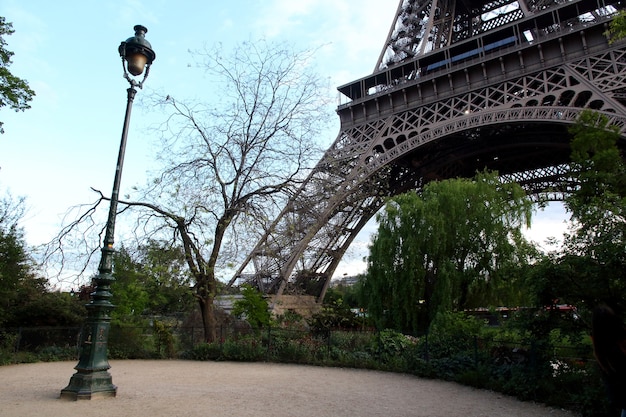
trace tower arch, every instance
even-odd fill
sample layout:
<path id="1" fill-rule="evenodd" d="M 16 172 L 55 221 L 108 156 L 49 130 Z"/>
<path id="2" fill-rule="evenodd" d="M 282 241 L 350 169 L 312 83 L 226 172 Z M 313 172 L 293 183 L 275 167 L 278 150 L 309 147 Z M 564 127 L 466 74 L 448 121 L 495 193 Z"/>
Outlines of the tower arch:
<path id="1" fill-rule="evenodd" d="M 585 108 L 600 112 L 626 137 L 626 46 L 624 42 L 609 43 L 606 37 L 607 25 L 618 9 L 618 3 L 581 0 L 547 2 L 516 0 L 401 0 L 392 28 L 373 74 L 337 88 L 346 100 L 336 109 L 341 123 L 337 138 L 242 264 L 229 285 L 240 279 L 252 281 L 264 292 L 281 294 L 296 280 L 310 280 L 317 284 L 317 295 L 321 300 L 333 273 L 350 244 L 367 222 L 383 205 L 387 197 L 418 188 L 433 180 L 470 176 L 485 169 L 496 170 L 506 179 L 519 182 L 531 195 L 567 192 L 570 186 L 568 128 Z"/>

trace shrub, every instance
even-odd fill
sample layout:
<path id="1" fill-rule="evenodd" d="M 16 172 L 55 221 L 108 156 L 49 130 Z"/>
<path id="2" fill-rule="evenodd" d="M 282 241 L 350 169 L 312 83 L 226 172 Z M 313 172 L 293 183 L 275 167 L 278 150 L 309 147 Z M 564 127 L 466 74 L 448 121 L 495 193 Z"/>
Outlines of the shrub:
<path id="1" fill-rule="evenodd" d="M 232 311 L 233 316 L 239 318 L 243 318 L 254 328 L 258 328 L 269 325 L 271 316 L 269 311 L 267 302 L 263 297 L 262 293 L 248 284 L 243 284 L 241 291 L 243 298 L 235 301 Z"/>
<path id="2" fill-rule="evenodd" d="M 109 356 L 116 359 L 148 359 L 152 357 L 152 335 L 144 333 L 144 328 L 133 324 L 127 324 L 118 322 L 111 325 L 110 329 L 108 342 Z"/>
<path id="3" fill-rule="evenodd" d="M 158 357 L 173 358 L 176 356 L 175 341 L 174 337 L 169 327 L 168 327 L 163 323 L 155 320 L 153 324 L 156 346 L 156 353 Z"/>
<path id="4" fill-rule="evenodd" d="M 322 334 L 331 330 L 332 329 L 356 329 L 361 328 L 363 324 L 356 314 L 352 312 L 348 306 L 344 304 L 340 298 L 330 303 L 326 303 L 318 313 L 312 315 L 307 321 L 307 323 L 312 332 L 318 334 Z"/>
<path id="5" fill-rule="evenodd" d="M 191 351 L 189 355 L 190 359 L 202 361 L 212 360 L 216 360 L 220 359 L 222 351 L 222 347 L 220 343 L 214 342 L 212 343 L 204 343 L 196 345 Z"/>
<path id="6" fill-rule="evenodd" d="M 226 360 L 239 361 L 257 361 L 263 359 L 266 354 L 266 349 L 258 338 L 253 335 L 249 335 L 236 339 L 230 339 L 223 342 L 222 349 L 222 358 Z"/>
<path id="7" fill-rule="evenodd" d="M 284 328 L 292 328 L 302 330 L 304 330 L 306 323 L 302 315 L 292 310 L 287 310 L 282 314 L 275 317 L 274 321 L 277 326 Z"/>
<path id="8" fill-rule="evenodd" d="M 379 332 L 372 341 L 370 348 L 371 352 L 377 356 L 382 360 L 387 361 L 394 357 L 399 356 L 407 347 L 410 343 L 410 340 L 403 334 L 390 329 L 386 329 Z"/>
<path id="9" fill-rule="evenodd" d="M 595 362 L 585 362 L 583 363 L 573 363 L 559 368 L 554 374 L 551 384 L 554 388 L 550 391 L 550 395 L 545 400 L 546 403 L 575 410 L 585 417 L 603 417 L 611 414 L 610 408 L 607 399 L 606 392 L 598 366 Z"/>
<path id="10" fill-rule="evenodd" d="M 431 324 L 428 335 L 428 355 L 432 358 L 448 358 L 461 352 L 473 352 L 476 348 L 476 342 L 484 328 L 484 323 L 482 320 L 469 316 L 462 312 L 448 312 L 444 313 L 438 313 Z"/>
<path id="11" fill-rule="evenodd" d="M 0 365 L 3 365 L 13 363 L 15 353 L 15 349 L 17 341 L 18 336 L 15 334 L 9 333 L 2 331 L 0 334 Z"/>
<path id="12" fill-rule="evenodd" d="M 347 331 L 333 331 L 330 335 L 329 345 L 336 347 L 343 350 L 352 352 L 359 351 L 366 351 L 371 342 L 371 332 Z"/>
<path id="13" fill-rule="evenodd" d="M 67 347 L 49 346 L 41 349 L 37 352 L 37 356 L 39 360 L 48 362 L 57 361 L 73 360 L 77 359 L 78 355 L 78 351 L 77 347 Z"/>
<path id="14" fill-rule="evenodd" d="M 274 360 L 290 363 L 311 363 L 314 357 L 314 351 L 310 343 L 307 343 L 306 339 L 278 338 L 280 339 L 273 339 L 272 343 L 272 347 L 270 351 L 270 357 Z"/>

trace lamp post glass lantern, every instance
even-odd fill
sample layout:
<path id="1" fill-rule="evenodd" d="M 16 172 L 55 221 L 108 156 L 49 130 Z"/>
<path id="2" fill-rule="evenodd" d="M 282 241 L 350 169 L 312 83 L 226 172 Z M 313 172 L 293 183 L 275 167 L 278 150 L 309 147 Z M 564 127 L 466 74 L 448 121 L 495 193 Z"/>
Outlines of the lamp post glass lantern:
<path id="1" fill-rule="evenodd" d="M 144 26 L 135 25 L 135 35 L 122 42 L 118 49 L 124 70 L 124 78 L 131 84 L 127 91 L 127 103 L 109 210 L 98 275 L 93 279 L 94 291 L 91 295 L 90 303 L 86 305 L 88 312 L 81 334 L 79 361 L 74 368 L 76 372 L 71 378 L 68 386 L 61 391 L 60 397 L 73 400 L 106 397 L 115 397 L 117 388 L 112 382 L 107 356 L 108 336 L 111 320 L 109 314 L 114 307 L 110 300 L 112 296 L 110 286 L 115 280 L 112 275 L 114 234 L 115 222 L 128 129 L 133 101 L 138 88 L 142 88 L 149 72 L 150 67 L 155 58 L 155 54 L 145 36 L 147 30 Z M 144 76 L 139 82 L 134 78 L 142 75 Z"/>

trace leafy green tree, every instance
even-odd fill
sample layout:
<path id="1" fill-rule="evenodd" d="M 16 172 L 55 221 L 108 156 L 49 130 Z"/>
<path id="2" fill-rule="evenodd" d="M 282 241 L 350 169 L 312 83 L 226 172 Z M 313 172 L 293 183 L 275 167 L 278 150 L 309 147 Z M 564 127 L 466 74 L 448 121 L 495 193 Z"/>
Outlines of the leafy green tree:
<path id="1" fill-rule="evenodd" d="M 0 16 L 0 108 L 8 106 L 16 111 L 22 111 L 30 108 L 29 102 L 35 95 L 34 91 L 30 89 L 27 82 L 15 76 L 9 71 L 9 67 L 12 62 L 11 58 L 13 57 L 14 53 L 6 49 L 7 44 L 5 37 L 14 33 L 12 24 L 7 22 L 4 17 Z M 0 133 L 4 133 L 3 124 L 0 120 Z"/>
<path id="2" fill-rule="evenodd" d="M 188 269 L 184 251 L 180 246 L 172 245 L 166 242 L 152 240 L 139 248 L 138 255 L 141 272 L 148 277 L 145 283 L 145 287 L 150 296 L 149 310 L 152 314 L 165 315 L 183 312 L 188 312 L 194 309 L 195 303 L 191 287 L 192 283 L 191 275 Z"/>
<path id="3" fill-rule="evenodd" d="M 623 303 L 626 298 L 626 250 L 626 166 L 618 145 L 620 139 L 618 129 L 614 126 L 610 126 L 606 116 L 592 111 L 584 111 L 578 121 L 569 131 L 573 136 L 571 144 L 571 157 L 578 187 L 567 197 L 565 204 L 572 217 L 574 227 L 566 237 L 563 253 L 554 260 L 559 265 L 553 269 L 562 272 L 562 283 L 571 282 L 559 291 L 568 293 L 572 303 L 580 302 L 589 303 L 613 300 Z"/>
<path id="4" fill-rule="evenodd" d="M 609 36 L 611 43 L 617 40 L 622 39 L 626 37 L 626 14 L 622 9 L 611 21 L 609 25 L 609 29 L 607 33 Z"/>
<path id="5" fill-rule="evenodd" d="M 27 302 L 22 302 L 15 306 L 13 318 L 7 325 L 7 327 L 18 327 L 61 326 L 65 327 L 78 326 L 82 324 L 87 313 L 84 302 L 74 297 L 70 293 L 64 292 L 40 292 L 37 297 L 30 298 Z"/>
<path id="6" fill-rule="evenodd" d="M 113 303 L 117 307 L 112 313 L 114 317 L 124 317 L 146 315 L 165 315 L 190 311 L 194 305 L 194 300 L 191 292 L 189 274 L 186 268 L 184 254 L 181 248 L 167 246 L 157 241 L 150 241 L 147 245 L 140 247 L 133 255 L 127 248 L 122 248 L 114 255 L 114 275 L 116 280 L 112 285 Z"/>
<path id="7" fill-rule="evenodd" d="M 232 314 L 236 317 L 245 319 L 252 327 L 257 328 L 269 325 L 271 316 L 269 311 L 267 302 L 259 291 L 249 285 L 242 285 L 241 292 L 243 298 L 236 300 L 233 306 Z"/>
<path id="8" fill-rule="evenodd" d="M 626 307 L 626 261 L 625 257 L 626 217 L 626 169 L 618 145 L 620 138 L 617 128 L 609 125 L 608 120 L 604 115 L 590 111 L 584 111 L 576 124 L 570 128 L 573 181 L 577 186 L 566 198 L 565 205 L 572 218 L 570 232 L 566 235 L 563 247 L 532 266 L 528 288 L 535 297 L 533 305 L 546 307 L 556 303 L 577 306 L 576 320 L 559 314 L 545 314 L 541 317 L 528 317 L 529 329 L 543 328 L 543 334 L 556 327 L 573 334 L 588 333 L 591 311 L 599 302 L 607 302 L 617 306 Z"/>
<path id="9" fill-rule="evenodd" d="M 69 293 L 53 292 L 48 291 L 47 280 L 39 275 L 38 270 L 24 239 L 23 230 L 19 224 L 25 212 L 25 198 L 14 198 L 7 192 L 0 200 L 0 327 L 64 326 L 76 326 L 82 322 L 86 312 L 83 301 L 73 297 Z"/>
<path id="10" fill-rule="evenodd" d="M 566 200 L 566 206 L 579 226 L 568 238 L 568 249 L 574 253 L 591 255 L 604 262 L 613 261 L 624 264 L 624 245 L 626 234 L 626 166 L 617 144 L 619 133 L 616 126 L 609 126 L 607 117 L 591 111 L 584 111 L 577 122 L 569 131 L 574 135 L 571 145 L 572 151 L 571 156 L 578 179 L 578 187 Z"/>
<path id="11" fill-rule="evenodd" d="M 145 287 L 145 283 L 148 279 L 141 271 L 141 265 L 134 261 L 126 248 L 123 247 L 114 253 L 114 274 L 115 280 L 111 286 L 111 291 L 113 295 L 112 302 L 116 307 L 111 313 L 113 318 L 127 320 L 132 317 L 139 317 L 145 313 L 149 304 L 150 296 Z"/>
<path id="12" fill-rule="evenodd" d="M 493 303 L 519 302 L 519 288 L 521 278 L 510 273 L 515 267 L 526 264 L 535 253 L 532 247 L 522 236 L 521 227 L 530 224 L 532 204 L 518 184 L 502 184 L 495 173 L 482 173 L 471 179 L 457 179 L 428 183 L 420 194 L 410 193 L 394 197 L 377 217 L 379 227 L 370 247 L 367 272 L 362 287 L 369 314 L 376 320 L 378 326 L 413 332 L 424 330 L 438 312 L 483 306 Z"/>
<path id="13" fill-rule="evenodd" d="M 361 308 L 360 291 L 360 282 L 363 276 L 359 275 L 356 282 L 353 284 L 341 284 L 328 288 L 324 299 L 324 303 L 331 303 L 338 299 L 341 299 L 343 304 L 350 308 Z"/>
<path id="14" fill-rule="evenodd" d="M 36 272 L 36 266 L 31 257 L 25 242 L 22 229 L 19 224 L 24 212 L 24 199 L 14 199 L 9 193 L 0 199 L 0 326 L 10 323 L 13 325 L 19 322 L 19 317 L 17 313 L 18 308 L 29 303 L 38 298 L 46 292 L 46 280 L 38 276 Z"/>

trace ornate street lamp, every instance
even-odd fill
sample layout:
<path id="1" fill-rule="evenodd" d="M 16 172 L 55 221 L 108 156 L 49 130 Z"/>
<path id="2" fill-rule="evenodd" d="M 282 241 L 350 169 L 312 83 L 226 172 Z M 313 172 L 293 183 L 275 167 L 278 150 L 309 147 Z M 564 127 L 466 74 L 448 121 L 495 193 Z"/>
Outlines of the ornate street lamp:
<path id="1" fill-rule="evenodd" d="M 110 201 L 110 205 L 98 274 L 93 281 L 95 289 L 91 296 L 90 303 L 86 305 L 88 314 L 81 336 L 79 363 L 73 368 L 77 371 L 71 378 L 68 386 L 61 391 L 60 397 L 74 400 L 116 396 L 117 387 L 112 383 L 107 356 L 108 335 L 110 326 L 110 312 L 114 307 L 110 301 L 111 296 L 110 287 L 114 279 L 112 275 L 114 232 L 122 170 L 132 105 L 136 92 L 136 87 L 141 88 L 148 75 L 151 64 L 155 58 L 155 54 L 145 36 L 147 30 L 144 26 L 135 25 L 135 35 L 120 44 L 119 49 L 125 76 L 131 86 L 127 90 L 127 104 L 112 192 Z M 139 82 L 134 78 L 143 74 L 143 78 Z"/>

